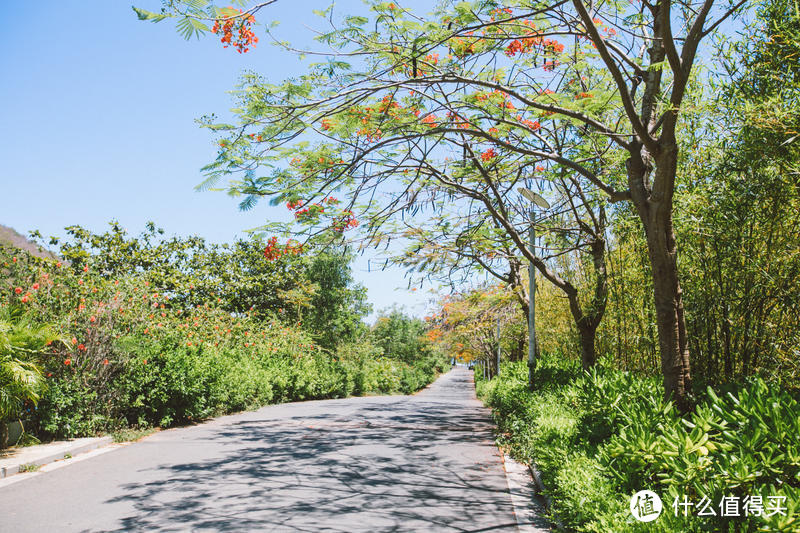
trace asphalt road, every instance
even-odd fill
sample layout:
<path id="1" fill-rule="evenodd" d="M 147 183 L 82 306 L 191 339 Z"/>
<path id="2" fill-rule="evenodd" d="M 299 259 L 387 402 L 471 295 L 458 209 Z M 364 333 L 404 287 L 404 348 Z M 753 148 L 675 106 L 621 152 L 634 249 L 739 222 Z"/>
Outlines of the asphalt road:
<path id="1" fill-rule="evenodd" d="M 474 396 L 471 372 L 458 368 L 441 377 L 431 387 L 414 396 L 385 396 L 297 403 L 271 406 L 255 411 L 219 418 L 204 424 L 160 432 L 134 444 L 0 488 L 0 532 L 133 531 L 303 531 L 316 532 L 473 531 L 517 531 L 517 527 L 500 456 L 493 442 L 489 413 Z"/>

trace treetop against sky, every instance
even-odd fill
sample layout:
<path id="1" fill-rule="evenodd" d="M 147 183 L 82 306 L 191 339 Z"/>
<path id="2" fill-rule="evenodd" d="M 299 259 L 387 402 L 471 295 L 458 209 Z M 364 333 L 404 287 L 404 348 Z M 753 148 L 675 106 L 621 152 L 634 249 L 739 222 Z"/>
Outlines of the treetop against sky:
<path id="1" fill-rule="evenodd" d="M 233 100 L 226 92 L 234 88 L 244 71 L 264 72 L 278 80 L 304 73 L 310 60 L 302 61 L 274 46 L 260 33 L 261 41 L 244 55 L 223 47 L 217 38 L 182 40 L 170 24 L 143 25 L 127 3 L 90 0 L 80 5 L 81 26 L 93 29 L 83 33 L 62 22 L 75 18 L 75 6 L 25 3 L 17 19 L 0 38 L 7 52 L 0 61 L 6 75 L 0 86 L 0 112 L 4 118 L 0 158 L 4 162 L 0 176 L 0 222 L 24 233 L 38 228 L 46 235 L 62 235 L 64 227 L 78 223 L 96 232 L 106 231 L 109 220 L 116 219 L 136 235 L 150 219 L 169 232 L 183 235 L 198 234 L 214 242 L 229 241 L 268 220 L 288 220 L 293 214 L 283 205 L 269 206 L 266 202 L 247 212 L 238 211 L 238 200 L 214 192 L 195 192 L 194 187 L 203 181 L 199 169 L 214 158 L 214 139 L 194 121 L 210 112 L 224 118 Z M 422 315 L 429 296 L 424 289 L 410 292 L 402 270 L 391 267 L 385 273 L 376 269 L 384 263 L 362 257 L 356 263 L 355 276 L 369 288 L 370 299 L 377 310 L 397 302 L 408 306 Z M 299 46 L 312 46 L 317 19 L 310 11 L 327 7 L 329 2 L 277 3 L 259 21 L 280 20 L 274 35 L 291 39 Z M 337 13 L 357 12 L 364 7 L 359 1 L 337 2 Z"/>

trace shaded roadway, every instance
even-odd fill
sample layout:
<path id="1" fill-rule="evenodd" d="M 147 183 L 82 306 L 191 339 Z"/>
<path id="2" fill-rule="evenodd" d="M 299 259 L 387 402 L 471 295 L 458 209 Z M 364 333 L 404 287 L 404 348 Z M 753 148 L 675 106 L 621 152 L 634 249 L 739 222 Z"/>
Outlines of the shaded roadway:
<path id="1" fill-rule="evenodd" d="M 382 396 L 284 404 L 220 418 L 199 425 L 160 432 L 129 446 L 0 488 L 0 531 L 304 531 L 313 532 L 472 531 L 517 531 L 500 455 L 494 445 L 490 415 L 475 397 L 471 371 L 456 369 L 439 378 L 433 385 L 414 396 Z"/>

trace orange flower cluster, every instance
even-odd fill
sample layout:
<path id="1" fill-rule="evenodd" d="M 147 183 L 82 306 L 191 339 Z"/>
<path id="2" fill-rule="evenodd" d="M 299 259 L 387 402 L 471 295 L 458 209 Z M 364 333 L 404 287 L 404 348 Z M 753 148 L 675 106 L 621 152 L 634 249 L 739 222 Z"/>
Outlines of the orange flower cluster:
<path id="1" fill-rule="evenodd" d="M 416 70 L 415 72 L 414 67 L 406 63 L 401 64 L 398 68 L 394 69 L 393 73 L 400 73 L 408 77 L 414 77 L 427 74 L 433 71 L 433 67 L 438 64 L 439 58 L 439 53 L 434 53 L 432 54 L 428 54 L 416 61 Z"/>
<path id="2" fill-rule="evenodd" d="M 251 26 L 255 21 L 254 17 L 252 15 L 244 17 L 232 17 L 216 19 L 211 32 L 221 36 L 220 40 L 224 45 L 224 49 L 231 45 L 240 53 L 245 53 L 249 51 L 250 47 L 254 47 L 258 41 L 258 37 L 254 33 Z M 235 10 L 241 13 L 241 10 Z"/>
<path id="3" fill-rule="evenodd" d="M 357 131 L 357 135 L 366 137 L 367 142 L 373 142 L 379 140 L 381 137 L 383 132 L 379 129 L 372 130 L 368 125 L 373 118 L 373 114 L 376 110 L 371 107 L 365 107 L 362 111 L 355 107 L 350 109 L 350 114 L 358 116 L 363 127 Z M 390 97 L 385 97 L 383 101 L 385 100 Z M 381 111 L 379 108 L 377 111 Z"/>
<path id="4" fill-rule="evenodd" d="M 471 124 L 457 113 L 448 111 L 447 113 L 447 117 L 449 121 L 453 122 L 457 129 L 471 129 Z"/>
<path id="5" fill-rule="evenodd" d="M 363 127 L 357 131 L 357 136 L 364 136 L 368 142 L 376 142 L 382 138 L 384 132 L 379 128 L 373 128 L 374 124 L 372 120 L 377 118 L 380 121 L 385 121 L 387 117 L 391 119 L 396 119 L 400 117 L 404 109 L 395 99 L 393 95 L 385 95 L 375 108 L 368 106 L 363 108 L 354 107 L 350 108 L 349 114 L 357 117 L 360 121 Z M 325 125 L 323 119 L 323 128 L 327 129 Z"/>
<path id="6" fill-rule="evenodd" d="M 385 95 L 382 99 L 377 109 L 378 112 L 387 114 L 393 118 L 396 118 L 398 115 L 398 111 L 402 109 L 402 106 L 394 99 L 392 95 Z"/>
<path id="7" fill-rule="evenodd" d="M 521 115 L 516 115 L 515 119 L 530 129 L 535 131 L 540 129 L 541 125 L 538 121 L 534 121 L 527 119 L 523 119 Z"/>
<path id="8" fill-rule="evenodd" d="M 360 128 L 357 133 L 360 136 L 364 136 L 368 143 L 376 142 L 381 139 L 383 134 L 382 130 L 378 128 L 374 131 L 372 131 L 367 128 Z"/>
<path id="9" fill-rule="evenodd" d="M 544 39 L 543 45 L 546 51 L 554 54 L 563 52 L 565 48 L 564 44 L 561 43 L 555 40 L 549 39 Z"/>
<path id="10" fill-rule="evenodd" d="M 454 55 L 460 58 L 476 53 L 476 46 L 481 43 L 484 39 L 473 37 L 474 33 L 473 31 L 465 33 L 465 37 L 456 37 L 452 38 L 450 44 Z"/>
<path id="11" fill-rule="evenodd" d="M 27 291 L 22 288 L 18 286 L 13 289 L 14 294 L 18 296 L 21 295 L 20 302 L 24 304 L 28 303 L 34 298 L 34 294 L 39 290 L 41 286 L 39 282 L 34 282 L 29 288 L 34 292 Z M 49 275 L 46 273 L 42 273 L 41 276 L 42 281 L 48 285 L 52 285 L 52 281 L 49 280 Z M 17 258 L 15 257 L 11 260 L 15 263 L 17 262 Z"/>
<path id="12" fill-rule="evenodd" d="M 491 11 L 491 19 L 492 21 L 496 20 L 496 17 L 505 15 L 509 15 L 509 16 L 513 14 L 513 12 L 512 8 L 497 8 Z"/>
<path id="13" fill-rule="evenodd" d="M 519 39 L 515 39 L 506 47 L 505 54 L 510 57 L 514 57 L 515 55 L 530 52 L 535 46 L 540 46 L 544 52 L 554 54 L 563 52 L 565 48 L 563 44 L 555 40 L 549 39 L 543 39 L 538 36 L 532 36 Z"/>
<path id="14" fill-rule="evenodd" d="M 557 60 L 553 60 L 555 61 L 545 61 L 545 62 L 542 67 L 545 71 L 552 71 L 561 63 Z"/>
<path id="15" fill-rule="evenodd" d="M 482 153 L 481 156 L 482 161 L 486 162 L 491 160 L 497 157 L 497 154 L 493 148 L 489 148 L 489 149 Z"/>
<path id="16" fill-rule="evenodd" d="M 315 218 L 321 214 L 323 214 L 325 210 L 324 206 L 318 203 L 315 203 L 301 209 L 297 210 L 294 215 L 296 219 L 301 220 L 309 220 Z"/>
<path id="17" fill-rule="evenodd" d="M 505 49 L 505 54 L 509 57 L 514 57 L 516 54 L 530 51 L 536 43 L 532 41 L 532 38 L 524 38 L 525 44 L 518 39 L 513 40 Z"/>
<path id="18" fill-rule="evenodd" d="M 287 241 L 287 244 L 282 246 L 278 245 L 278 238 L 273 236 L 268 240 L 267 245 L 264 251 L 264 255 L 267 260 L 272 261 L 276 260 L 285 255 L 300 255 L 303 250 L 302 244 L 292 240 Z"/>
<path id="19" fill-rule="evenodd" d="M 337 232 L 342 233 L 347 230 L 357 227 L 359 223 L 350 209 L 344 211 L 344 216 L 339 219 L 332 224 L 332 229 Z"/>
<path id="20" fill-rule="evenodd" d="M 498 107 L 503 109 L 514 110 L 516 109 L 508 94 L 500 90 L 495 90 L 489 93 L 479 93 L 475 96 L 477 101 L 482 102 L 489 100 L 497 103 Z"/>
<path id="21" fill-rule="evenodd" d="M 503 91 L 499 90 L 495 90 L 489 93 L 478 93 L 475 99 L 482 102 L 494 97 L 501 97 L 502 101 L 501 107 L 505 107 L 505 103 L 508 99 L 509 95 Z"/>
<path id="22" fill-rule="evenodd" d="M 428 114 L 421 119 L 421 122 L 427 125 L 431 128 L 434 128 L 438 126 L 437 117 L 436 115 L 431 113 L 432 114 Z"/>

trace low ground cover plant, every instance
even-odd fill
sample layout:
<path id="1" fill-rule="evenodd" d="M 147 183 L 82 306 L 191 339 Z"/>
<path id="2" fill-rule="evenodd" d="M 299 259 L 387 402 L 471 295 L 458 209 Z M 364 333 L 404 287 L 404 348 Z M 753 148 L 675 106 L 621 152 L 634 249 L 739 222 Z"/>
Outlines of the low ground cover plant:
<path id="1" fill-rule="evenodd" d="M 574 362 L 550 355 L 542 360 L 536 371 L 537 388 L 531 393 L 527 387 L 528 368 L 524 362 L 508 363 L 498 377 L 488 381 L 476 373 L 479 395 L 493 410 L 499 431 L 499 443 L 518 459 L 538 466 L 552 503 L 550 513 L 569 530 L 588 532 L 666 531 L 797 531 L 800 496 L 800 411 L 798 395 L 755 377 L 720 391 L 706 390 L 690 414 L 680 417 L 673 403 L 663 400 L 658 379 L 601 367 L 585 372 Z M 636 522 L 629 510 L 630 498 L 640 489 L 654 490 L 663 500 L 664 510 L 658 519 L 649 523 Z M 751 501 L 750 514 L 740 508 L 739 516 L 723 516 L 719 505 L 723 497 L 734 498 L 743 505 Z M 716 516 L 698 516 L 698 509 L 674 505 L 688 501 L 696 505 L 707 497 Z M 762 497 L 762 511 L 756 515 L 757 501 L 751 498 Z M 783 507 L 783 512 L 773 512 L 776 503 Z"/>

